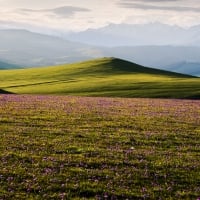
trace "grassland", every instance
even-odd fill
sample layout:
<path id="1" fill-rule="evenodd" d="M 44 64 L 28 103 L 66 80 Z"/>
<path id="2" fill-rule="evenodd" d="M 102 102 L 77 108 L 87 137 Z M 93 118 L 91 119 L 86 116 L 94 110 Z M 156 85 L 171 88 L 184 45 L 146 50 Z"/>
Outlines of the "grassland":
<path id="1" fill-rule="evenodd" d="M 4 70 L 0 72 L 0 88 L 11 93 L 24 94 L 63 94 L 79 96 L 93 96 L 128 97 L 156 97 L 179 98 L 200 98 L 200 78 L 193 77 L 159 70 L 147 68 L 122 60 L 113 58 L 103 58 L 101 59 L 93 60 L 85 62 L 65 65 L 39 68 L 11 70 Z"/>
<path id="2" fill-rule="evenodd" d="M 11 70 L 0 70 L 0 196 L 0 200 L 30 199 L 39 200 L 98 199 L 126 200 L 143 199 L 200 199 L 200 114 L 200 100 L 191 100 L 127 98 L 105 98 L 107 97 L 137 97 L 200 98 L 200 79 L 190 76 L 153 69 L 140 66 L 136 64 L 113 58 L 103 58 L 95 60 L 73 64 L 39 68 Z M 30 94 L 39 94 L 37 95 L 11 95 L 5 93 Z M 79 97 L 81 96 L 105 96 L 105 97 Z M 40 94 L 54 94 L 52 96 Z"/>
<path id="3" fill-rule="evenodd" d="M 68 97 L 64 96 L 1 95 L 0 96 L 0 199 L 4 200 L 29 199 L 100 199 L 127 199 L 131 200 L 138 199 L 197 199 L 200 194 L 200 164 L 199 160 L 200 152 L 200 101 L 196 100 L 135 99 L 123 98 Z"/>

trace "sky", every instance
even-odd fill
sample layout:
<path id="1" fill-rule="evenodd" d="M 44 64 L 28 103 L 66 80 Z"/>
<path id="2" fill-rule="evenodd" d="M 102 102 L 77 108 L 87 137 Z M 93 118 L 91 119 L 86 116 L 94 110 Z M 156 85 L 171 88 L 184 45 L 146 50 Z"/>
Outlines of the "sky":
<path id="1" fill-rule="evenodd" d="M 82 31 L 91 28 L 97 28 L 105 26 L 111 23 L 120 24 L 120 23 L 137 24 L 143 24 L 156 22 L 160 22 L 165 24 L 176 25 L 184 27 L 188 27 L 200 24 L 200 0 L 108 0 L 35 0 L 0 0 L 0 28 L 15 28 L 26 29 L 34 31 L 36 30 L 53 31 Z"/>

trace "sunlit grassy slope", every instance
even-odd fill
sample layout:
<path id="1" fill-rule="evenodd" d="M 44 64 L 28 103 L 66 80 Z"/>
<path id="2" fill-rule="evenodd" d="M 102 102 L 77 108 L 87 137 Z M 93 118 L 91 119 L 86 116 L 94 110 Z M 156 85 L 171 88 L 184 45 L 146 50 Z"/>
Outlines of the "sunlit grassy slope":
<path id="1" fill-rule="evenodd" d="M 5 70 L 0 72 L 0 89 L 14 93 L 25 94 L 61 94 L 87 96 L 108 96 L 131 97 L 158 97 L 181 98 L 196 98 L 200 97 L 200 79 L 193 77 L 144 67 L 122 60 L 114 58 L 103 58 L 79 63 L 39 68 L 11 70 Z"/>

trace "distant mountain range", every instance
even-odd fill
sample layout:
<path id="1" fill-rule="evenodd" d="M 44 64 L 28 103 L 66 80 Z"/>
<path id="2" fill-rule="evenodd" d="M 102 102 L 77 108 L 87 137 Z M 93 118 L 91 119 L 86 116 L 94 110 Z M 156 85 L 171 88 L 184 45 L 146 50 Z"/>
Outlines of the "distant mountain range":
<path id="1" fill-rule="evenodd" d="M 45 35 L 34 33 L 24 30 L 0 30 L 0 60 L 18 65 L 29 66 L 33 66 L 52 65 L 69 62 L 73 62 L 82 60 L 86 60 L 90 58 L 97 57 L 101 57 L 102 55 L 98 48 L 92 47 L 90 45 L 82 44 L 76 42 L 72 42 L 61 39 L 57 37 Z"/>
<path id="2" fill-rule="evenodd" d="M 199 63 L 187 62 L 182 62 L 178 63 L 175 63 L 171 65 L 165 67 L 166 70 L 173 71 L 178 71 L 182 73 L 191 74 L 191 75 L 200 76 L 200 61 Z"/>
<path id="3" fill-rule="evenodd" d="M 126 46 L 106 47 L 100 42 L 101 38 L 97 41 L 103 46 L 95 46 L 90 44 L 86 44 L 78 42 L 74 42 L 58 37 L 35 33 L 24 30 L 0 30 L 0 61 L 5 62 L 0 65 L 0 68 L 16 68 L 16 66 L 24 67 L 30 67 L 61 64 L 77 62 L 100 57 L 116 57 L 138 63 L 138 64 L 155 68 L 158 68 L 183 73 L 187 73 L 193 75 L 200 75 L 200 47 L 196 41 L 196 45 L 166 45 L 132 46 L 128 45 Z M 198 27 L 193 27 L 194 32 L 198 33 Z M 198 36 L 192 40 L 198 41 Z M 126 41 L 126 37 L 124 37 L 124 44 Z M 6 64 L 4 63 L 12 63 L 12 65 Z M 127 38 L 128 36 L 128 29 L 127 31 Z M 132 33 L 131 30 L 129 36 Z M 159 32 L 157 38 L 160 35 Z"/>
<path id="4" fill-rule="evenodd" d="M 191 46 L 200 46 L 200 25 L 191 27 L 186 29 L 178 26 L 171 26 L 166 24 L 156 23 L 152 23 L 150 24 L 110 24 L 106 27 L 95 29 L 88 29 L 88 30 L 76 33 L 75 32 L 71 33 L 65 34 L 64 33 L 62 37 L 66 39 L 99 46 L 131 46 L 166 45 Z"/>
<path id="5" fill-rule="evenodd" d="M 16 69 L 14 68 L 18 69 L 16 68 L 22 68 L 16 65 L 3 62 L 0 61 L 0 70 L 3 69 Z"/>

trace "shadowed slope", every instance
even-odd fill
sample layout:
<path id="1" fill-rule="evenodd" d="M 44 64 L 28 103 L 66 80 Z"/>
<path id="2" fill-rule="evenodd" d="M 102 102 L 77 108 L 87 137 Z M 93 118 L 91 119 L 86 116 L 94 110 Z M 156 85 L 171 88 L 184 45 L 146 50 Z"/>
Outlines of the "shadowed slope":
<path id="1" fill-rule="evenodd" d="M 116 58 L 105 58 L 107 59 L 102 59 L 106 62 L 100 65 L 100 70 L 107 73 L 114 74 L 114 73 L 117 74 L 133 74 L 140 73 L 144 74 L 163 75 L 174 77 L 182 77 L 180 78 L 187 77 L 193 77 L 190 75 L 182 74 L 168 71 L 151 68 L 142 66 L 135 63 Z"/>
<path id="2" fill-rule="evenodd" d="M 12 93 L 1 89 L 0 90 L 0 94 L 10 94 Z"/>
<path id="3" fill-rule="evenodd" d="M 108 96 L 131 97 L 162 97 L 185 98 L 197 98 L 200 94 L 199 85 L 200 87 L 200 79 L 191 76 L 160 70 L 145 67 L 137 65 L 137 64 L 114 58 L 103 58 L 79 63 L 49 67 L 3 71 L 0 75 L 0 87 L 6 90 L 16 93 L 41 94 L 66 94 L 71 95 L 94 96 Z"/>

